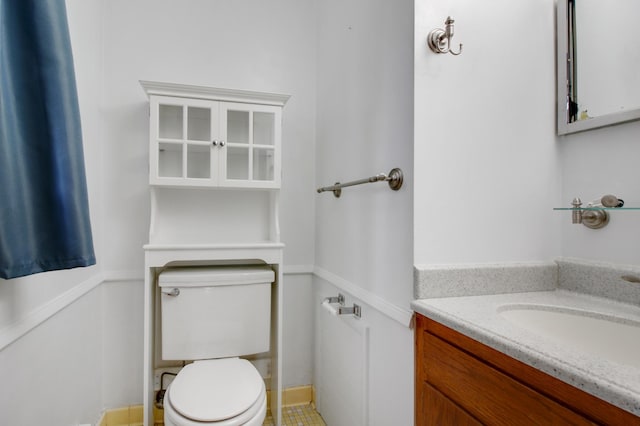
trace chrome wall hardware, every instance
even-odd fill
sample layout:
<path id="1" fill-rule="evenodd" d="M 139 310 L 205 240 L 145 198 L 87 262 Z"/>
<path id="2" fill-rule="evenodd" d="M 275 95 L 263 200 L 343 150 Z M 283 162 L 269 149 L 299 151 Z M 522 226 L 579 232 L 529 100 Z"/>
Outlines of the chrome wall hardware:
<path id="1" fill-rule="evenodd" d="M 354 303 L 353 306 L 349 307 L 345 307 L 341 306 L 337 308 L 337 314 L 340 315 L 353 315 L 357 318 L 361 318 L 361 307 L 358 305 Z"/>
<path id="2" fill-rule="evenodd" d="M 624 200 L 620 199 L 613 195 L 607 194 L 600 198 L 601 199 L 594 200 L 588 203 L 587 207 L 607 207 L 611 208 L 611 207 L 615 208 L 624 207 Z"/>
<path id="3" fill-rule="evenodd" d="M 598 229 L 602 228 L 608 224 L 610 218 L 605 208 L 620 208 L 624 206 L 624 201 L 613 195 L 608 194 L 600 198 L 600 199 L 589 202 L 585 207 L 582 207 L 582 201 L 577 197 L 572 200 L 572 224 L 582 224 L 591 229 Z"/>
<path id="4" fill-rule="evenodd" d="M 324 300 L 324 302 L 331 304 L 337 303 L 341 305 L 344 305 L 345 301 L 344 295 L 339 293 L 338 296 L 326 297 Z"/>
<path id="5" fill-rule="evenodd" d="M 461 54 L 463 45 L 460 42 L 458 52 L 454 52 L 451 48 L 451 40 L 454 34 L 454 21 L 450 16 L 445 20 L 445 29 L 439 28 L 430 31 L 427 38 L 428 47 L 435 53 L 440 53 L 444 54 L 449 53 L 456 56 Z"/>
<path id="6" fill-rule="evenodd" d="M 332 186 L 318 188 L 316 192 L 320 193 L 328 191 L 332 191 L 335 197 L 338 198 L 341 196 L 341 188 L 352 186 L 381 181 L 387 181 L 390 188 L 396 191 L 402 187 L 403 181 L 403 173 L 401 169 L 397 168 L 393 168 L 388 175 L 381 173 L 372 177 L 366 178 L 344 183 L 337 182 Z"/>
<path id="7" fill-rule="evenodd" d="M 361 318 L 361 307 L 354 303 L 353 306 L 348 307 L 344 306 L 345 300 L 344 295 L 339 293 L 338 296 L 328 297 L 324 298 L 322 305 L 324 309 L 325 309 L 333 315 L 339 316 L 340 315 L 354 315 L 357 319 Z M 333 304 L 339 304 L 339 306 L 333 306 Z"/>
<path id="8" fill-rule="evenodd" d="M 180 294 L 180 289 L 178 288 L 162 288 L 161 291 L 162 293 L 167 295 L 170 296 L 179 296 Z"/>
<path id="9" fill-rule="evenodd" d="M 628 282 L 633 283 L 640 283 L 640 276 L 632 275 L 624 275 L 620 277 L 620 278 Z"/>

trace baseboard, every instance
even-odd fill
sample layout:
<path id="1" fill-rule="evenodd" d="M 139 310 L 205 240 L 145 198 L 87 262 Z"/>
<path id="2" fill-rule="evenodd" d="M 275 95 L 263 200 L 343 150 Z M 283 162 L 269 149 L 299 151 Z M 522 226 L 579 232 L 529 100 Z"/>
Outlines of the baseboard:
<path id="1" fill-rule="evenodd" d="M 125 407 L 113 409 L 105 411 L 96 426 L 125 426 L 142 425 L 143 405 L 133 405 Z M 314 399 L 315 391 L 312 385 L 294 387 L 283 389 L 282 395 L 283 407 L 287 407 L 303 405 L 307 405 L 315 403 Z M 163 411 L 154 408 L 154 423 L 159 423 L 163 421 Z M 268 391 L 268 398 L 270 396 Z"/>
<path id="2" fill-rule="evenodd" d="M 96 426 L 109 426 L 107 425 L 106 416 L 106 411 L 103 411 L 97 423 L 96 422 Z"/>
<path id="3" fill-rule="evenodd" d="M 100 421 L 97 426 L 143 426 L 143 405 L 133 405 L 125 407 L 108 410 L 104 412 Z M 162 415 L 159 420 L 157 418 L 153 421 L 162 421 Z"/>
<path id="4" fill-rule="evenodd" d="M 307 386 L 302 386 L 283 389 L 282 396 L 282 406 L 287 407 L 301 405 L 308 405 L 315 402 L 314 399 L 314 391 L 313 386 L 309 385 L 305 385 Z"/>

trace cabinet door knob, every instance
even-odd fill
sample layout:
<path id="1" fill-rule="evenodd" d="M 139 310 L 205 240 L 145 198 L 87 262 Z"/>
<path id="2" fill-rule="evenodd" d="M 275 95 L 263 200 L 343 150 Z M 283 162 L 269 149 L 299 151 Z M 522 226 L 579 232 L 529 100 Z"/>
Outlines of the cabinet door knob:
<path id="1" fill-rule="evenodd" d="M 224 147 L 226 144 L 226 142 L 224 141 L 220 141 L 219 143 L 221 147 Z"/>
<path id="2" fill-rule="evenodd" d="M 218 141 L 217 140 L 213 140 L 212 143 L 213 146 L 217 146 L 218 145 Z"/>

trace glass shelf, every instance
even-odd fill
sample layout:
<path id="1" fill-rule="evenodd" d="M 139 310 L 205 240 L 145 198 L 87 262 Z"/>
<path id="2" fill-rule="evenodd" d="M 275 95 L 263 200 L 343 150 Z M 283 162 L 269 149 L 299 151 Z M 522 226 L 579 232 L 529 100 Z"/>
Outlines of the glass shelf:
<path id="1" fill-rule="evenodd" d="M 590 210 L 594 210 L 617 211 L 621 211 L 640 210 L 640 207 L 581 207 L 577 208 L 571 207 L 563 207 L 559 208 L 553 208 L 553 210 L 558 211 L 564 211 L 583 210 L 587 211 Z"/>

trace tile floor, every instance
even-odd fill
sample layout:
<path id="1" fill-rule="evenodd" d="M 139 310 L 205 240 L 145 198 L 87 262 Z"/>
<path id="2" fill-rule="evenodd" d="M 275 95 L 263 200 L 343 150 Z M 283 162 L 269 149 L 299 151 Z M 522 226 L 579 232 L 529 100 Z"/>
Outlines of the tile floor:
<path id="1" fill-rule="evenodd" d="M 314 404 L 307 404 L 285 407 L 283 407 L 282 412 L 283 419 L 282 426 L 326 426 L 326 425 L 319 413 L 314 409 Z M 142 426 L 142 416 L 143 406 L 132 406 L 119 409 L 109 410 L 98 425 L 100 426 Z M 269 409 L 263 426 L 274 426 L 274 422 Z M 157 420 L 163 418 L 162 410 L 154 409 L 154 416 Z M 162 426 L 165 424 L 161 421 L 156 421 L 153 426 Z"/>
<path id="2" fill-rule="evenodd" d="M 312 404 L 287 407 L 283 407 L 282 412 L 282 425 L 285 426 L 327 426 L 326 425 L 319 413 L 314 408 Z M 274 421 L 269 410 L 268 410 L 266 419 L 263 423 L 263 426 L 274 426 Z M 118 423 L 118 425 L 126 425 L 133 426 L 139 423 Z M 156 422 L 153 426 L 163 426 L 163 422 Z M 108 425 L 112 423 L 104 423 Z"/>
<path id="3" fill-rule="evenodd" d="M 307 405 L 302 405 L 282 408 L 282 426 L 326 426 L 321 416 L 314 408 L 311 404 Z M 268 410 L 267 417 L 262 426 L 273 426 L 274 422 L 271 416 L 270 410 Z"/>

